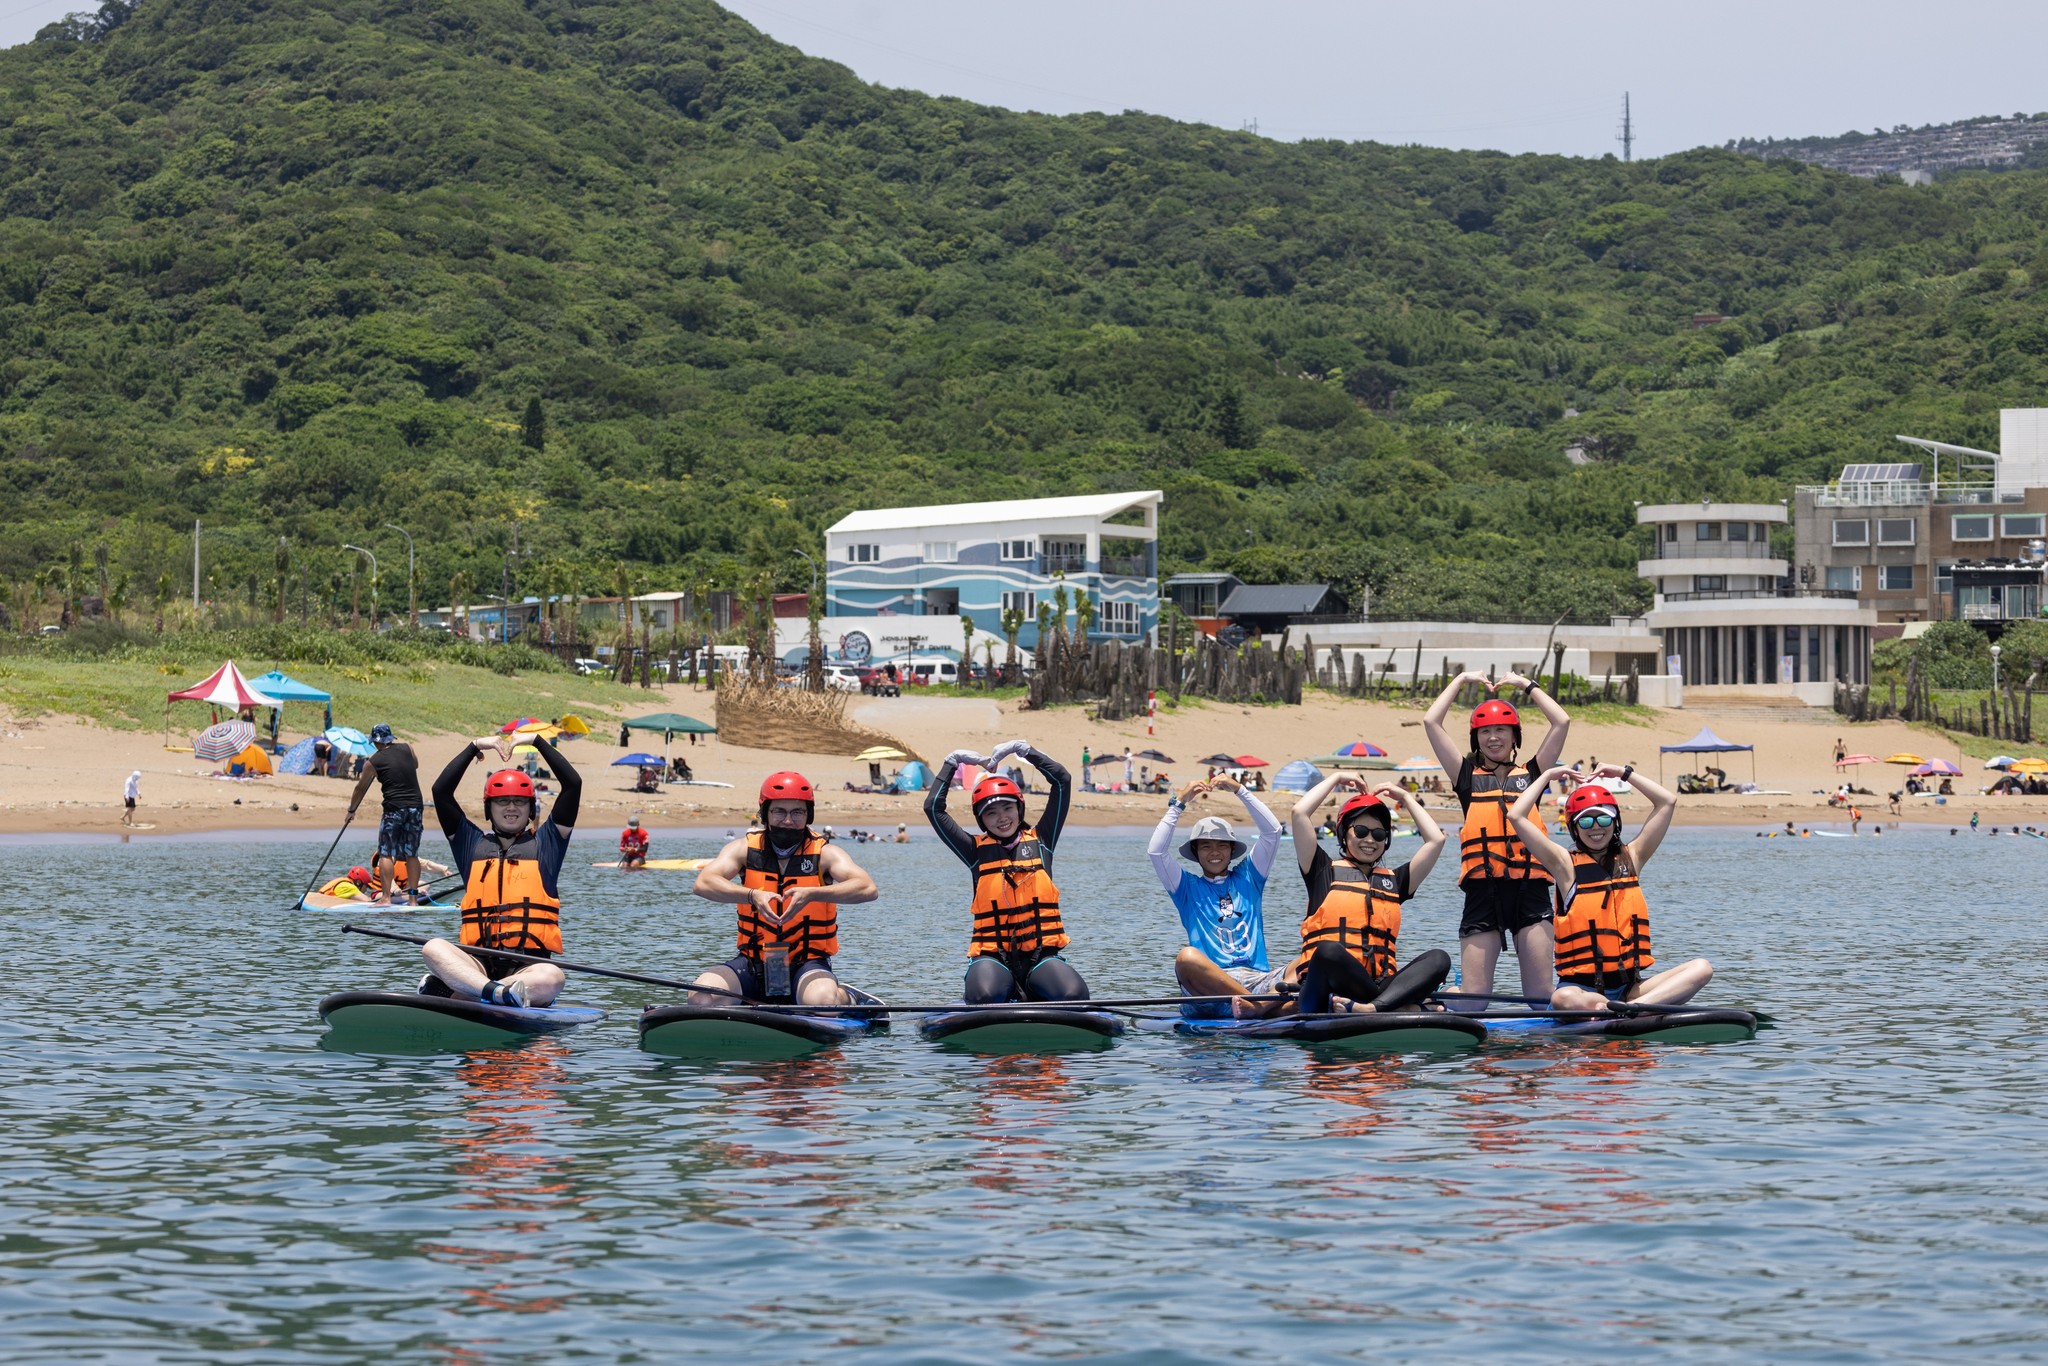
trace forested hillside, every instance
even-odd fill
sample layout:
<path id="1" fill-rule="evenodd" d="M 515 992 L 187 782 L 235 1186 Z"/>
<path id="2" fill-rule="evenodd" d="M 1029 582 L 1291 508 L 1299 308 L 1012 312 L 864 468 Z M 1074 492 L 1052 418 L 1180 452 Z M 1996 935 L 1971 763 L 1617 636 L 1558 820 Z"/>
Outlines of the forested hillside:
<path id="1" fill-rule="evenodd" d="M 1895 431 L 1994 445 L 1999 406 L 2048 403 L 2048 177 L 2030 171 L 1910 189 L 1710 149 L 1641 164 L 1332 143 L 1288 144 L 1140 115 L 1048 118 L 880 89 L 768 39 L 705 0 L 141 0 L 0 54 L 0 570 L 16 603 L 34 574 L 102 546 L 131 603 L 187 583 L 191 521 L 204 517 L 215 592 L 269 603 L 281 572 L 316 601 L 340 591 L 350 540 L 379 550 L 387 602 L 402 591 L 400 524 L 419 540 L 422 599 L 496 589 L 515 522 L 522 589 L 697 583 L 750 553 L 800 589 L 821 527 L 857 506 L 1163 486 L 1166 566 L 1371 581 L 1378 610 L 1521 615 L 1639 600 L 1631 500 L 1708 495 L 1776 498 L 1846 459 L 1891 457 Z"/>

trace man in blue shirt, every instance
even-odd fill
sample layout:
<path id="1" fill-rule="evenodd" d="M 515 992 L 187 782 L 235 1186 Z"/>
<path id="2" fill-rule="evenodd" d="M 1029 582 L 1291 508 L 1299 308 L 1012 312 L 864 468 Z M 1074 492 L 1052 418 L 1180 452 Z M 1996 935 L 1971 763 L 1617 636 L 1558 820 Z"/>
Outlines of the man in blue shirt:
<path id="1" fill-rule="evenodd" d="M 1155 831 L 1148 850 L 1154 869 L 1180 917 L 1189 943 L 1175 959 L 1175 973 L 1183 993 L 1195 997 L 1272 993 L 1283 972 L 1269 966 L 1263 922 L 1263 893 L 1278 850 L 1282 826 L 1268 808 L 1233 778 L 1220 776 L 1188 784 L 1170 803 Z M 1257 832 L 1256 844 L 1248 846 L 1236 836 L 1228 821 L 1214 815 L 1197 821 L 1178 855 L 1197 864 L 1200 875 L 1187 874 L 1171 852 L 1181 813 L 1196 796 L 1212 791 L 1236 793 Z M 1195 1018 L 1228 1015 L 1220 1003 L 1185 1005 L 1182 1013 Z"/>

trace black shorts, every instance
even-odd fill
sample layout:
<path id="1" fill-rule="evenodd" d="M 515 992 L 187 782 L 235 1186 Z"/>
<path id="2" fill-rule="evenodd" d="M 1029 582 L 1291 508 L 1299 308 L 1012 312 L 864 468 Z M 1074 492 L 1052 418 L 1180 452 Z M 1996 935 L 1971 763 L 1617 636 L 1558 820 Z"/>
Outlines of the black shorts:
<path id="1" fill-rule="evenodd" d="M 1610 1001 L 1625 1002 L 1643 979 L 1639 970 L 1635 972 L 1607 974 L 1599 978 L 1559 977 L 1559 986 L 1568 985 L 1603 995 Z"/>
<path id="2" fill-rule="evenodd" d="M 490 981 L 503 980 L 534 964 L 523 960 L 503 957 L 483 951 L 476 959 Z M 548 951 L 536 949 L 518 951 L 530 958 L 546 959 L 552 956 Z"/>
<path id="3" fill-rule="evenodd" d="M 1464 883 L 1465 903 L 1458 933 L 1460 939 L 1489 932 L 1499 932 L 1505 940 L 1520 930 L 1552 920 L 1554 916 L 1553 884 L 1543 879 L 1484 878 Z"/>
<path id="4" fill-rule="evenodd" d="M 737 955 L 720 965 L 736 977 L 739 989 L 745 997 L 751 1000 L 765 1000 L 765 984 L 762 978 L 760 960 L 746 955 Z M 820 972 L 833 975 L 830 957 L 811 957 L 793 961 L 790 970 L 791 991 L 792 997 L 800 997 L 803 981 L 810 974 Z"/>
<path id="5" fill-rule="evenodd" d="M 131 797 L 129 798 L 124 798 L 124 804 L 127 809 L 132 810 L 136 808 L 136 799 Z"/>

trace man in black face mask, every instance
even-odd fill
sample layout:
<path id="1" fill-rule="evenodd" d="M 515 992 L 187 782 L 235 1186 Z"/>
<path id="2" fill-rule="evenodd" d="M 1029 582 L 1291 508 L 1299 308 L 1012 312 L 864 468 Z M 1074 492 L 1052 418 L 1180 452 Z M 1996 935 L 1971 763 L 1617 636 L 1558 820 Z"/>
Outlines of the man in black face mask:
<path id="1" fill-rule="evenodd" d="M 770 775 L 759 792 L 761 830 L 731 842 L 698 874 L 694 889 L 701 898 L 738 906 L 738 955 L 697 977 L 697 984 L 742 993 L 750 1000 L 789 1001 L 824 1008 L 851 1002 L 832 970 L 831 956 L 838 951 L 837 905 L 872 902 L 878 894 L 873 880 L 844 851 L 810 828 L 815 815 L 815 793 L 805 776 L 787 771 Z M 690 1003 L 700 1005 L 727 1003 L 732 998 L 697 992 Z"/>
<path id="2" fill-rule="evenodd" d="M 488 833 L 465 818 L 455 794 L 460 778 L 487 751 L 509 761 L 509 740 L 490 736 L 464 747 L 435 782 L 432 793 L 437 815 L 464 880 L 460 944 L 547 957 L 564 951 L 559 926 L 559 873 L 580 807 L 581 778 L 549 741 L 536 735 L 530 739 L 562 789 L 546 821 L 539 821 L 533 780 L 519 769 L 505 768 L 487 778 L 484 794 Z M 510 1006 L 545 1006 L 557 999 L 566 978 L 557 966 L 474 955 L 438 937 L 422 948 L 432 971 L 420 984 L 422 994 L 452 994 Z"/>

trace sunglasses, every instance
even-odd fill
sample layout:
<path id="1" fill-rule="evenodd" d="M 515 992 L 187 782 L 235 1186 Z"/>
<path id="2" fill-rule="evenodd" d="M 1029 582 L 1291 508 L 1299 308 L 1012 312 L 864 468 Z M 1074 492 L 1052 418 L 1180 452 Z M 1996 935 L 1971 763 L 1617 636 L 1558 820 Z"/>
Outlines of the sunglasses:
<path id="1" fill-rule="evenodd" d="M 1604 829 L 1617 824 L 1620 818 L 1614 813 L 1602 811 L 1592 811 L 1580 815 L 1572 821 L 1580 830 Z"/>
<path id="2" fill-rule="evenodd" d="M 1350 838 L 1362 836 L 1381 842 L 1390 841 L 1390 830 L 1381 827 L 1361 826 L 1355 824 L 1346 831 L 1346 837 Z"/>

